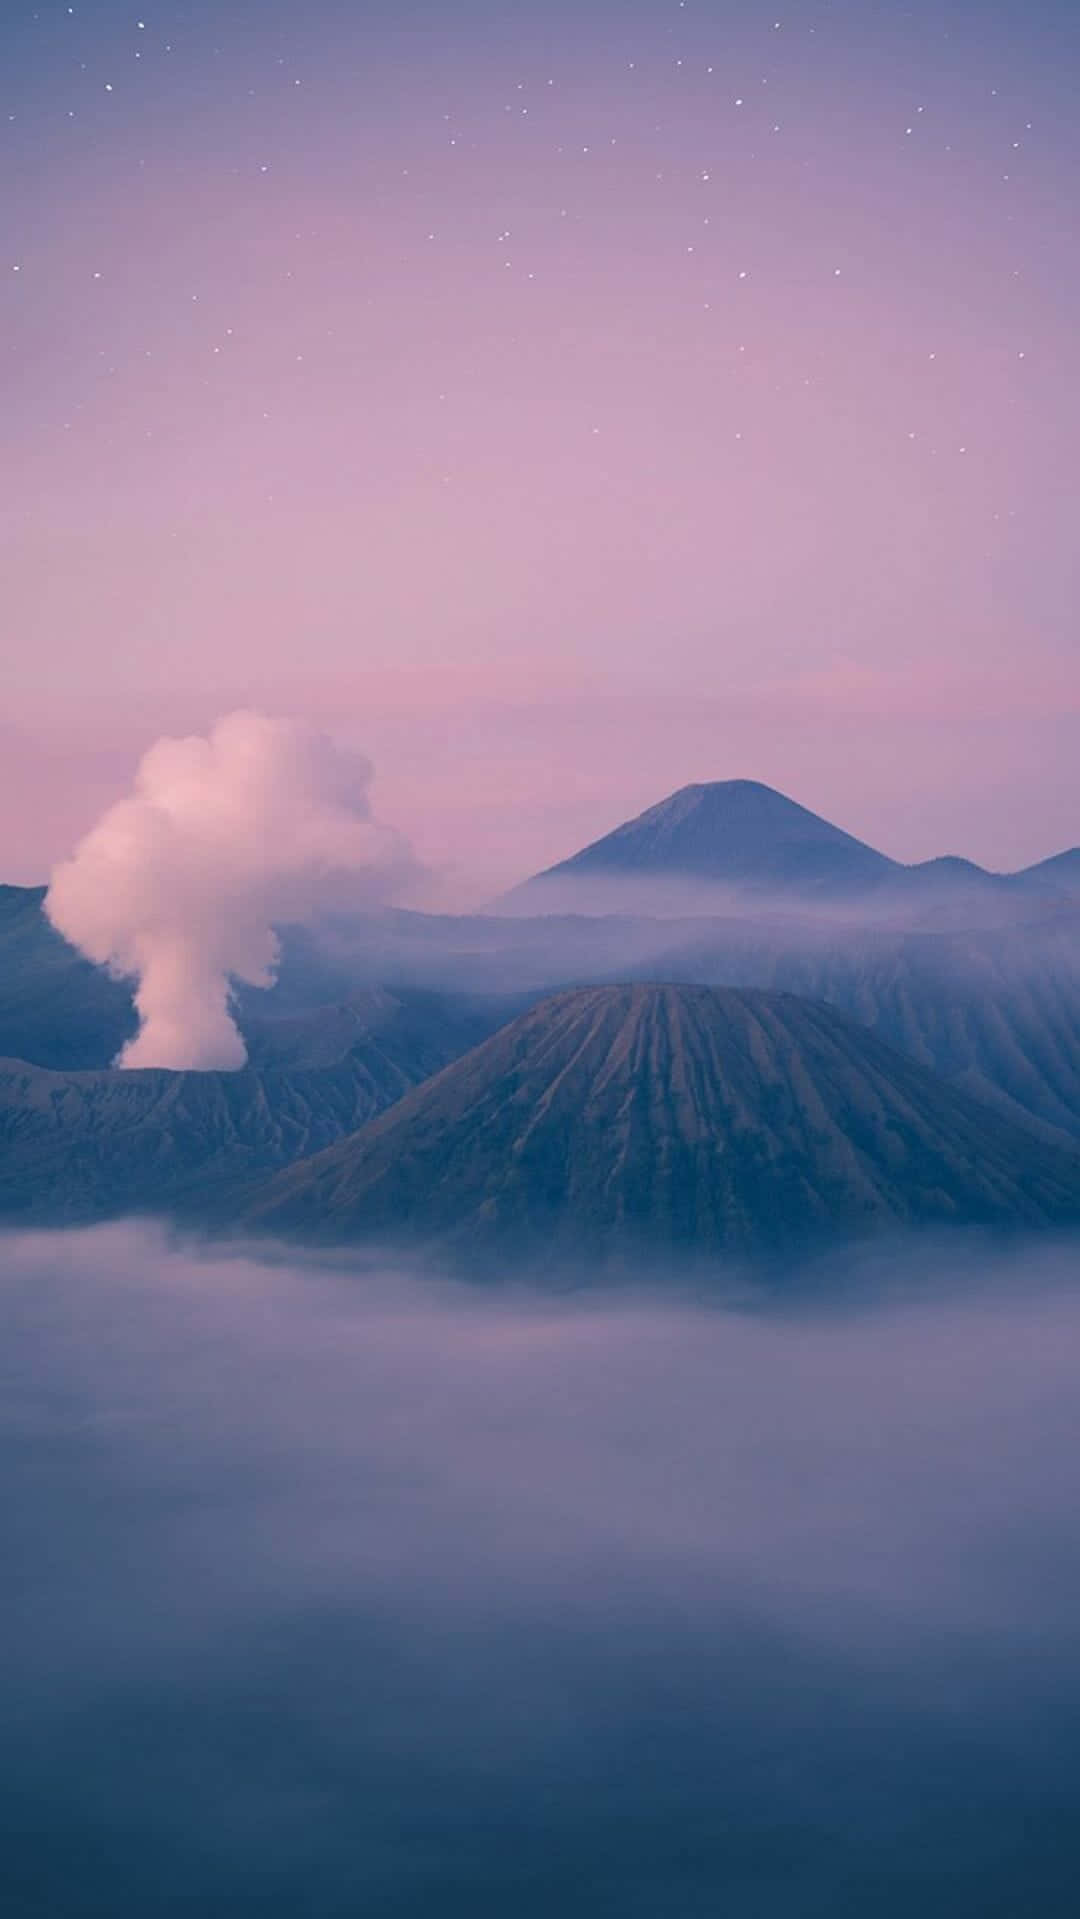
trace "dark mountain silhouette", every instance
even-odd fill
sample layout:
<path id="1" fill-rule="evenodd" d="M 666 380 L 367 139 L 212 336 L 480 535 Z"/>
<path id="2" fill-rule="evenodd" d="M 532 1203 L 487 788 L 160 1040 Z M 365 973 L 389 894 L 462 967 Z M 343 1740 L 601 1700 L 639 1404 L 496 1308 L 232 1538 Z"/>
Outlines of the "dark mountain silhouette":
<path id="1" fill-rule="evenodd" d="M 665 903 L 654 892 L 642 891 L 641 882 L 665 881 L 675 903 L 702 888 L 846 898 L 880 884 L 896 863 L 768 786 L 746 779 L 687 786 L 515 890 L 501 904 L 516 911 L 618 910 L 619 904 Z M 590 889 L 595 894 L 592 908 L 586 903 Z"/>
<path id="2" fill-rule="evenodd" d="M 1080 898 L 1080 845 L 1062 852 L 1025 869 L 1012 878 L 1030 891 L 1045 890 Z"/>
<path id="3" fill-rule="evenodd" d="M 251 1227 L 329 1242 L 403 1238 L 444 1244 L 469 1258 L 514 1251 L 540 1258 L 781 1247 L 900 1222 L 972 1222 L 1016 1226 L 1080 1220 L 1080 1157 L 1044 1143 L 946 1085 L 834 1011 L 787 995 L 660 985 L 581 989 L 557 995 L 530 1010 L 346 1141 L 285 1171 L 252 1196 L 244 1217 Z"/>
<path id="4" fill-rule="evenodd" d="M 948 856 L 907 866 L 886 856 L 772 788 L 750 779 L 688 785 L 563 861 L 521 884 L 498 902 L 498 911 L 518 913 L 571 913 L 716 911 L 716 899 L 802 901 L 848 909 L 860 903 L 889 914 L 940 913 L 943 908 L 1009 917 L 1017 911 L 1017 896 L 1031 892 L 1080 894 L 1080 848 L 1013 875 L 994 874 L 963 858 Z"/>

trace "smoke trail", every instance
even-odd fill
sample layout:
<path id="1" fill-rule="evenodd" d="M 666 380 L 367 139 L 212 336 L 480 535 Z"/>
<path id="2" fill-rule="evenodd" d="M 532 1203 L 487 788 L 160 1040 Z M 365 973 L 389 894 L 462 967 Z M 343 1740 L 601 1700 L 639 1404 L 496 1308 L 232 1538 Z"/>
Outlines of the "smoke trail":
<path id="1" fill-rule="evenodd" d="M 237 711 L 220 720 L 207 738 L 161 739 L 142 757 L 131 794 L 109 809 L 68 859 L 53 871 L 45 908 L 56 929 L 96 962 L 135 978 L 140 1030 L 118 1061 L 127 1067 L 234 1068 L 244 1064 L 245 1047 L 230 1012 L 230 980 L 269 986 L 279 953 L 274 923 L 301 920 L 348 889 L 350 904 L 382 901 L 412 868 L 411 855 L 400 837 L 371 819 L 368 796 L 370 763 L 301 726 L 252 711 Z"/>

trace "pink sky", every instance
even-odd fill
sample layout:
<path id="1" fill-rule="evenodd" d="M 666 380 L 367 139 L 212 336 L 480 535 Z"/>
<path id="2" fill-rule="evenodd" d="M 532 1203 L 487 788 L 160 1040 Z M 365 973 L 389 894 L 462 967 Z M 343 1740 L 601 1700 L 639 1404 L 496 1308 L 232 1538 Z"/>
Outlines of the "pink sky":
<path id="1" fill-rule="evenodd" d="M 998 867 L 1025 863 L 1079 840 L 1080 670 L 1075 625 L 1078 273 L 1062 190 L 1079 143 L 1046 14 L 1040 35 L 1002 14 L 977 44 L 949 39 L 926 7 L 900 22 L 841 5 L 828 23 L 804 11 L 728 24 L 597 6 L 525 40 L 486 39 L 467 8 L 453 46 L 420 25 L 408 44 L 335 8 L 318 33 L 284 8 L 261 36 L 199 7 L 172 50 L 115 22 L 73 67 L 60 25 L 14 49 L 23 79 L 0 305 L 11 385 L 5 411 L 0 878 L 43 878 L 157 733 L 206 724 L 239 702 L 320 721 L 373 754 L 380 806 L 465 901 L 556 858 L 687 780 L 748 776 L 767 780 L 903 859 L 957 851 Z"/>

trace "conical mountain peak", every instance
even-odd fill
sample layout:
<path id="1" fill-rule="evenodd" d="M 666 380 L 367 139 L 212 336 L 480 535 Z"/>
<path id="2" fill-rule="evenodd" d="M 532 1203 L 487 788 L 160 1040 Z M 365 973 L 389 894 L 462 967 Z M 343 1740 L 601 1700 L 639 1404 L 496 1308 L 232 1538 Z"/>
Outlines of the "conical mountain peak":
<path id="1" fill-rule="evenodd" d="M 784 994 L 686 986 L 634 985 L 564 991 L 536 1006 L 341 1144 L 280 1174 L 256 1196 L 250 1224 L 335 1241 L 404 1236 L 449 1243 L 469 1253 L 520 1250 L 530 1256 L 688 1251 L 700 1253 L 804 1243 L 806 1238 L 903 1222 L 1035 1223 L 1080 1218 L 1080 1157 L 1044 1145 L 962 1095 L 829 1008 Z"/>
<path id="2" fill-rule="evenodd" d="M 713 904 L 724 894 L 844 900 L 878 885 L 896 869 L 895 862 L 771 787 L 749 779 L 687 785 L 519 888 L 507 900 L 514 911 L 679 910 Z"/>

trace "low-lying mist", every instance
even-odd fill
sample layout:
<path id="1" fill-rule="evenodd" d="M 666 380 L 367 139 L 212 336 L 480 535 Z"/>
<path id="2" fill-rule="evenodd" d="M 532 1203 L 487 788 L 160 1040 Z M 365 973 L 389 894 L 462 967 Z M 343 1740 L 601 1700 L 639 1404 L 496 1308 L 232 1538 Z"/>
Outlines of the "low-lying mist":
<path id="1" fill-rule="evenodd" d="M 1074 1747 L 1080 1722 L 1079 1262 L 1070 1246 L 1003 1255 L 944 1241 L 846 1262 L 832 1304 L 820 1269 L 804 1302 L 739 1311 L 648 1288 L 600 1299 L 471 1289 L 396 1270 L 347 1272 L 187 1250 L 150 1229 L 124 1227 L 0 1240 L 5 1565 L 2 1646 L 5 1910 L 21 1915 L 463 1915 L 672 1915 L 767 1919 L 1072 1913 L 1080 1848 Z"/>
<path id="2" fill-rule="evenodd" d="M 964 863 L 946 859 L 918 867 L 898 868 L 877 883 L 836 890 L 808 885 L 771 886 L 752 873 L 743 884 L 664 870 L 625 874 L 591 870 L 586 873 L 543 874 L 486 905 L 486 913 L 508 921 L 544 916 L 568 919 L 616 917 L 674 922 L 705 920 L 751 923 L 780 932 L 788 928 L 808 939 L 824 933 L 987 932 L 1020 928 L 1037 930 L 1065 915 L 1075 916 L 1077 889 L 1070 876 L 1025 884 L 1021 877 L 964 870 Z"/>

